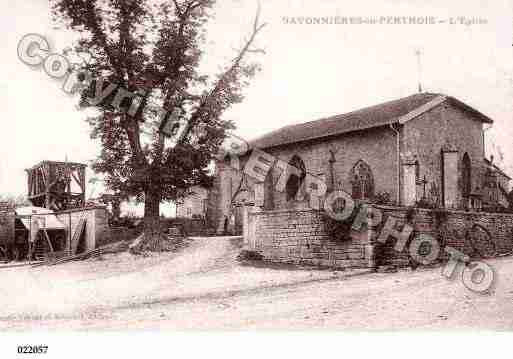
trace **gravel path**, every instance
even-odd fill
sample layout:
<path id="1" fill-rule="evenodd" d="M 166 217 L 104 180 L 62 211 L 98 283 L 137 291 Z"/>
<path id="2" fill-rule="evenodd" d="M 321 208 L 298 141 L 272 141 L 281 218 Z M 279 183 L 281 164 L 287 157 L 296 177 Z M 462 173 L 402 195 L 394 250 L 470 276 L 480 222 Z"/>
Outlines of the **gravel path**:
<path id="1" fill-rule="evenodd" d="M 240 239 L 226 238 L 195 238 L 191 245 L 180 254 L 169 253 L 135 258 L 128 254 L 110 255 L 99 261 L 85 261 L 41 269 L 17 268 L 0 270 L 0 328 L 5 330 L 60 329 L 96 330 L 101 329 L 349 329 L 363 330 L 404 329 L 486 329 L 513 330 L 513 258 L 505 258 L 488 261 L 498 272 L 497 285 L 492 295 L 475 294 L 466 289 L 458 278 L 451 281 L 441 276 L 441 268 L 383 274 L 360 271 L 340 272 L 300 268 L 289 266 L 251 266 L 238 264 L 236 257 L 240 250 Z"/>

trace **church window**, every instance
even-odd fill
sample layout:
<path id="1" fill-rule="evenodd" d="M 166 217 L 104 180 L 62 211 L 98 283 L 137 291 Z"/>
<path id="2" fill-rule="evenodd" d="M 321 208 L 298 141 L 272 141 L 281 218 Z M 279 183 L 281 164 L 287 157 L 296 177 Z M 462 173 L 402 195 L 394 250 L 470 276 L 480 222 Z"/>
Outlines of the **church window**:
<path id="1" fill-rule="evenodd" d="M 373 197 L 374 191 L 374 184 L 372 172 L 370 166 L 362 160 L 361 160 L 356 163 L 351 172 L 350 176 L 350 180 L 352 187 L 352 198 L 357 199 L 368 199 Z"/>
<path id="2" fill-rule="evenodd" d="M 295 199 L 304 179 L 306 174 L 306 170 L 305 165 L 301 158 L 296 155 L 290 160 L 289 164 L 299 170 L 299 176 L 295 173 L 291 174 L 286 184 L 286 197 L 287 201 L 291 201 L 291 200 Z"/>

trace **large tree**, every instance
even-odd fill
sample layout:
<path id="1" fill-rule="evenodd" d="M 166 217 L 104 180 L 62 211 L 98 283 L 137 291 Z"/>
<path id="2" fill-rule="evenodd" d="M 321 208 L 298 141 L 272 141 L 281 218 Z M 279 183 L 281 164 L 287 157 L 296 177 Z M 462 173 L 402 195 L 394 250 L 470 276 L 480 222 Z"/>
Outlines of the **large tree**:
<path id="1" fill-rule="evenodd" d="M 233 105 L 243 100 L 242 91 L 259 66 L 248 59 L 249 54 L 262 51 L 254 47 L 255 38 L 265 24 L 260 23 L 258 10 L 250 32 L 230 62 L 215 75 L 201 71 L 205 46 L 206 30 L 216 0 L 175 0 L 169 1 L 131 0 L 51 0 L 55 22 L 80 33 L 80 39 L 70 52 L 83 60 L 79 66 L 94 79 L 82 93 L 80 105 L 84 107 L 93 106 L 99 111 L 88 120 L 92 128 L 91 137 L 100 141 L 102 146 L 101 153 L 93 165 L 94 170 L 104 174 L 107 187 L 134 197 L 144 193 L 145 211 L 145 242 L 156 246 L 160 240 L 159 207 L 163 200 L 176 200 L 191 186 L 209 181 L 208 167 L 233 124 L 222 119 L 223 113 Z M 187 130 L 181 132 L 182 136 L 170 140 L 160 129 L 164 123 L 161 108 L 168 112 L 172 121 L 188 122 Z M 132 94 L 137 92 L 140 96 L 126 98 L 115 106 L 116 85 Z M 102 101 L 90 101 L 90 97 L 103 91 L 109 95 Z M 134 104 L 141 104 L 134 113 Z"/>

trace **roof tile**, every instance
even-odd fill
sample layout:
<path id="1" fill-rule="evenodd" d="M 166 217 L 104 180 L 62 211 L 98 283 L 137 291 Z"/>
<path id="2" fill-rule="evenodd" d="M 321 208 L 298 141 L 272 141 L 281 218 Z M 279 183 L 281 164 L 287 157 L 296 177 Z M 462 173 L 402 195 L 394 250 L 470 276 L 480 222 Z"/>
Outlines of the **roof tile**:
<path id="1" fill-rule="evenodd" d="M 397 122 L 403 116 L 422 106 L 427 104 L 436 98 L 444 95 L 429 93 L 419 93 L 407 97 L 387 102 L 340 115 L 330 117 L 300 124 L 289 125 L 264 135 L 254 140 L 249 142 L 250 147 L 262 149 L 335 135 L 382 126 Z M 486 122 L 493 122 L 482 114 L 457 100 L 447 97 L 457 104 L 479 115 Z"/>

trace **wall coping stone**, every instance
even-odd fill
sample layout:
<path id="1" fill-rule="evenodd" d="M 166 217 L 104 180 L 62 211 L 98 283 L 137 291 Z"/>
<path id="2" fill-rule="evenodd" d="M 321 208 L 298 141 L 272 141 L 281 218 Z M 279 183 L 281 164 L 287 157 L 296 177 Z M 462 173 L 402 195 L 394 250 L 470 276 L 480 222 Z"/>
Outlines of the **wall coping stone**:
<path id="1" fill-rule="evenodd" d="M 73 209 L 71 209 L 55 212 L 56 215 L 64 214 L 69 213 L 81 212 L 90 211 L 98 209 L 106 209 L 107 207 L 103 205 L 94 205 L 96 206 L 91 206 Z"/>
<path id="2" fill-rule="evenodd" d="M 506 213 L 490 212 L 478 211 L 480 212 L 473 211 L 469 211 L 450 209 L 438 208 L 440 209 L 430 209 L 414 207 L 400 206 L 395 206 L 379 205 L 373 204 L 374 208 L 389 210 L 398 211 L 402 211 L 406 212 L 410 209 L 414 209 L 416 211 L 423 213 L 431 213 L 437 210 L 444 210 L 449 213 L 454 214 L 474 216 L 492 216 L 513 217 L 513 213 Z"/>
<path id="3" fill-rule="evenodd" d="M 490 216 L 513 217 L 513 213 L 506 213 L 490 212 L 478 211 L 480 212 L 473 211 L 469 211 L 449 209 L 439 208 L 441 209 L 430 209 L 414 207 L 400 206 L 390 206 L 386 205 L 368 204 L 376 208 L 386 210 L 406 212 L 411 209 L 413 209 L 418 212 L 428 214 L 433 212 L 436 210 L 444 210 L 449 213 L 458 215 L 479 216 Z M 318 214 L 325 211 L 321 209 L 303 208 L 301 209 L 286 209 L 264 210 L 254 210 L 249 212 L 250 215 L 262 215 L 290 213 L 295 213 L 310 212 Z"/>
<path id="4" fill-rule="evenodd" d="M 325 210 L 321 210 L 309 208 L 304 208 L 302 209 L 284 209 L 270 210 L 266 210 L 250 211 L 249 214 L 252 215 L 264 215 L 272 214 L 293 213 L 304 212 L 321 213 Z"/>

